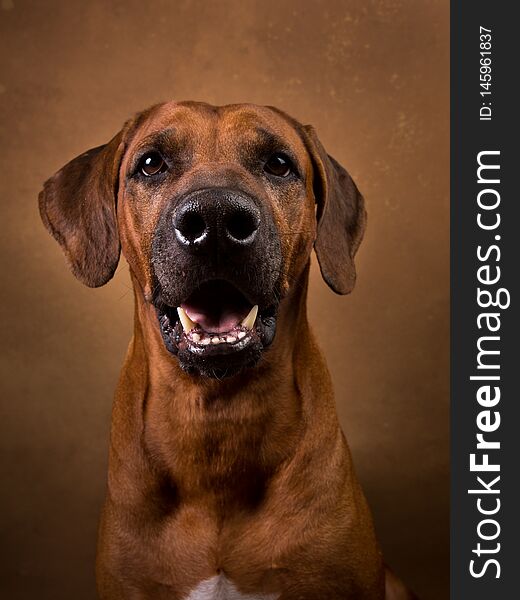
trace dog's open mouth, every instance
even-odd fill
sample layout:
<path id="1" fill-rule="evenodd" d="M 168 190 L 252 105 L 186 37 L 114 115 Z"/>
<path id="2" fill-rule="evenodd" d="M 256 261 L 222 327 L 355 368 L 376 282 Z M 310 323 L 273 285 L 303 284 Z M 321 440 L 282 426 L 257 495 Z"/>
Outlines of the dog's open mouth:
<path id="1" fill-rule="evenodd" d="M 196 352 L 206 351 L 207 346 L 214 346 L 211 351 L 220 353 L 230 351 L 234 351 L 244 348 L 255 334 L 255 327 L 258 311 L 258 305 L 251 305 L 245 298 L 238 289 L 231 284 L 221 280 L 207 282 L 201 286 L 184 302 L 177 309 L 178 316 L 183 330 L 183 335 L 191 351 Z"/>
<path id="2" fill-rule="evenodd" d="M 224 280 L 211 280 L 203 283 L 176 307 L 163 306 L 157 310 L 162 335 L 168 349 L 173 353 L 178 354 L 182 366 L 188 370 L 195 365 L 200 370 L 200 359 L 207 361 L 202 365 L 207 367 L 213 358 L 218 362 L 219 369 L 230 368 L 238 362 L 250 363 L 256 361 L 262 349 L 273 340 L 275 325 L 275 311 L 273 307 L 260 311 L 258 304 L 254 304 L 233 284 Z M 230 355 L 239 355 L 244 358 L 232 360 Z"/>

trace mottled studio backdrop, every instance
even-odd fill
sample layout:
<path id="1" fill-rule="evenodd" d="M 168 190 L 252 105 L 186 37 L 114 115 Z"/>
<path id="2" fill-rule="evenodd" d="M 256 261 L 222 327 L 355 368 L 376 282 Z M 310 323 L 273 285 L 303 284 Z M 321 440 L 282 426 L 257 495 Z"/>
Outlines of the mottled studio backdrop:
<path id="1" fill-rule="evenodd" d="M 218 104 L 244 101 L 277 105 L 302 121 L 314 124 L 327 150 L 348 168 L 368 200 L 369 226 L 358 256 L 358 285 L 350 297 L 335 297 L 313 268 L 309 311 L 334 378 L 338 408 L 375 520 L 387 562 L 426 600 L 448 598 L 448 256 L 449 110 L 448 97 L 449 9 L 448 0 L 229 1 L 213 2 L 182 0 L 43 1 L 0 0 L 1 329 L 0 496 L 0 597 L 15 600 L 88 600 L 95 597 L 93 570 L 97 519 L 104 491 L 111 397 L 132 328 L 132 300 L 127 267 L 123 260 L 113 281 L 97 291 L 85 288 L 69 273 L 57 244 L 45 233 L 37 211 L 37 195 L 44 180 L 75 155 L 109 140 L 131 113 L 164 99 L 196 99 Z"/>

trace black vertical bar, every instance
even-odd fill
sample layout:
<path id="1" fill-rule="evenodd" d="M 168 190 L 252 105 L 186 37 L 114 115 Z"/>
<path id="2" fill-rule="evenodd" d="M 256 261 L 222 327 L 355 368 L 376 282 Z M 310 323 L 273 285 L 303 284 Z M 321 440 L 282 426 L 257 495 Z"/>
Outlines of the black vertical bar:
<path id="1" fill-rule="evenodd" d="M 520 172 L 519 128 L 516 113 L 520 104 L 517 89 L 520 30 L 520 22 L 514 17 L 516 3 L 475 0 L 452 0 L 451 7 L 451 286 L 452 299 L 451 336 L 452 399 L 451 420 L 452 465 L 451 530 L 451 600 L 495 600 L 520 598 L 520 481 L 520 395 L 519 391 L 520 365 L 518 314 L 520 269 L 520 195 L 517 182 Z M 509 308 L 479 306 L 477 292 L 478 287 L 496 295 L 500 288 L 508 291 L 500 294 L 503 306 L 510 294 Z M 500 388 L 500 400 L 495 407 L 483 406 L 477 401 L 478 389 L 487 385 Z M 471 453 L 479 464 L 487 453 L 489 462 L 500 466 L 500 472 L 481 472 L 469 470 Z M 478 342 L 482 336 L 494 336 L 500 339 L 481 341 L 481 347 L 500 351 L 499 355 L 485 355 L 480 362 L 500 368 L 477 368 Z M 477 182 L 478 153 L 487 151 L 501 152 L 480 159 L 501 169 L 481 171 L 486 182 Z M 491 57 L 491 94 L 482 94 L 486 89 L 480 78 L 487 55 Z M 494 278 L 500 267 L 500 280 L 495 284 L 482 284 L 478 279 L 478 269 L 487 264 L 490 268 L 488 279 Z M 480 412 L 490 410 L 489 420 L 480 422 L 493 428 L 500 412 L 500 424 L 495 431 L 481 432 L 477 422 Z M 477 433 L 482 433 L 485 440 L 500 442 L 500 449 L 477 449 Z M 497 331 L 490 333 L 483 318 L 479 330 L 477 318 L 484 313 L 494 313 L 493 326 L 501 325 Z M 478 194 L 484 190 L 481 200 L 491 206 L 493 198 L 500 198 L 499 206 L 493 210 L 479 209 Z M 478 227 L 478 213 L 488 226 L 500 215 L 500 225 L 491 231 Z M 491 55 L 482 54 L 487 48 L 480 27 L 491 30 Z M 486 490 L 476 477 L 480 477 L 493 492 L 471 494 L 468 490 Z M 477 254 L 478 245 L 483 257 L 493 244 L 499 250 L 491 250 L 488 260 L 480 260 Z M 481 509 L 490 511 L 500 507 L 495 515 L 486 515 L 478 510 L 479 497 Z M 472 376 L 484 377 L 499 376 L 499 380 L 471 380 Z M 481 534 L 490 538 L 500 529 L 496 539 L 481 539 L 478 532 L 479 524 Z M 498 177 L 501 183 L 488 183 Z M 491 486 L 497 475 L 501 480 Z M 470 572 L 472 559 L 474 574 Z"/>

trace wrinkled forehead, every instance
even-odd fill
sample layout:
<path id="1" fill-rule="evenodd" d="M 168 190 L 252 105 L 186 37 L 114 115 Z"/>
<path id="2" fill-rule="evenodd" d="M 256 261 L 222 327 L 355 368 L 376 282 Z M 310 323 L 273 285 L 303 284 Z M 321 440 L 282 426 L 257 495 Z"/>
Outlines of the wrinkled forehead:
<path id="1" fill-rule="evenodd" d="M 169 103 L 157 106 L 137 118 L 128 151 L 130 155 L 148 147 L 160 147 L 164 145 L 183 151 L 189 150 L 200 160 L 215 160 L 232 158 L 238 150 L 253 152 L 257 149 L 287 152 L 300 162 L 305 163 L 307 155 L 305 147 L 298 130 L 297 122 L 271 108 L 248 104 L 239 104 L 215 107 L 204 103 L 183 102 L 181 103 Z"/>

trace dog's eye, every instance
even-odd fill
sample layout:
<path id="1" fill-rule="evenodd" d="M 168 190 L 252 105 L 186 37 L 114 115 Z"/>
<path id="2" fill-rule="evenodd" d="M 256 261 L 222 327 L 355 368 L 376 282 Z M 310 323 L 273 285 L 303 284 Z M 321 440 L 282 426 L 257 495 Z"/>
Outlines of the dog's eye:
<path id="1" fill-rule="evenodd" d="M 141 159 L 139 163 L 139 169 L 145 176 L 149 177 L 154 175 L 165 170 L 167 166 L 161 155 L 157 152 L 147 152 Z"/>
<path id="2" fill-rule="evenodd" d="M 288 158 L 282 154 L 277 153 L 271 156 L 264 166 L 264 170 L 268 173 L 275 176 L 284 178 L 289 176 L 293 170 L 292 164 Z"/>

